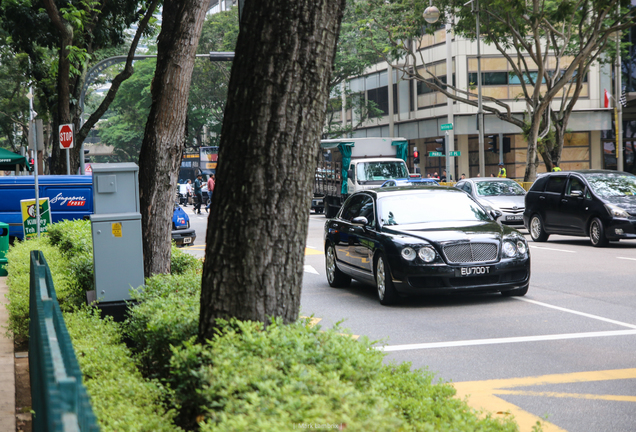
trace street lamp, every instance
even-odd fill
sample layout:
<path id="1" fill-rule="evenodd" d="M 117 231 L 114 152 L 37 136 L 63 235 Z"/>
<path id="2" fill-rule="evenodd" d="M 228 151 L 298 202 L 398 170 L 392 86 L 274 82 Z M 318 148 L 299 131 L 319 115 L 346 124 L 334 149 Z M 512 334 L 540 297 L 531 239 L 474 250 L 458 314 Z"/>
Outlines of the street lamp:
<path id="1" fill-rule="evenodd" d="M 429 23 L 434 23 L 438 21 L 440 14 L 440 12 L 438 8 L 432 5 L 432 0 L 430 0 L 428 9 L 427 7 L 423 14 L 424 19 Z"/>
<path id="2" fill-rule="evenodd" d="M 446 143 L 445 149 L 446 151 L 446 161 L 445 165 L 447 174 L 447 181 L 450 181 L 455 178 L 455 165 L 450 156 L 451 152 L 454 151 L 454 130 L 452 129 L 447 131 L 445 135 Z M 446 63 L 446 85 L 452 85 L 452 62 L 451 31 L 451 23 L 446 23 L 446 50 L 447 54 Z M 434 23 L 438 21 L 440 14 L 439 9 L 432 5 L 432 0 L 430 0 L 429 7 L 424 11 L 423 16 L 428 23 Z M 453 100 L 447 96 L 448 118 L 447 123 L 453 125 Z"/>
<path id="3" fill-rule="evenodd" d="M 480 50 L 480 19 L 479 0 L 471 0 L 464 4 L 464 6 L 471 4 L 473 13 L 475 13 L 476 19 L 476 29 L 477 51 L 477 68 L 478 104 L 477 118 L 478 136 L 479 162 L 479 173 L 483 176 L 485 176 L 485 164 L 484 141 L 484 123 L 482 103 L 481 51 Z"/>

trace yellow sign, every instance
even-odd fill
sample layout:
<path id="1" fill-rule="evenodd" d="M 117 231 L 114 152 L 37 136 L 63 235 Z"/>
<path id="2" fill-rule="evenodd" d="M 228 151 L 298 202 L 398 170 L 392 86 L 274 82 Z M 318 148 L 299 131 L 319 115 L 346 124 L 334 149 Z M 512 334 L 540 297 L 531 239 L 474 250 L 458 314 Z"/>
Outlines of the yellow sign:
<path id="1" fill-rule="evenodd" d="M 112 223 L 111 229 L 112 227 L 112 233 L 114 237 L 121 238 L 122 236 L 122 224 L 118 222 L 116 223 Z"/>
<path id="2" fill-rule="evenodd" d="M 25 200 L 20 200 L 23 226 L 23 231 L 25 239 L 33 238 L 37 236 L 37 219 L 35 203 L 35 199 L 29 199 Z M 49 198 L 39 198 L 40 226 L 40 233 L 42 234 L 46 233 L 51 222 L 51 215 L 50 211 Z"/>

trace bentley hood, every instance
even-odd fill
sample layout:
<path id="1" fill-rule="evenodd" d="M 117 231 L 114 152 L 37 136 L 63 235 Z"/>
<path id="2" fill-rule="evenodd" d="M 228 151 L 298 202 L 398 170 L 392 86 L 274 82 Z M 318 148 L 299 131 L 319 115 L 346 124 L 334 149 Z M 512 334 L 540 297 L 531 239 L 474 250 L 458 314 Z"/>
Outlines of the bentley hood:
<path id="1" fill-rule="evenodd" d="M 493 221 L 483 221 L 479 222 L 467 221 L 458 221 L 450 228 L 448 222 L 435 222 L 405 225 L 403 226 L 384 226 L 383 230 L 394 234 L 415 237 L 437 244 L 458 241 L 474 241 L 483 240 L 494 241 L 492 240 L 500 241 L 506 232 L 513 231 L 511 228 L 503 226 Z"/>

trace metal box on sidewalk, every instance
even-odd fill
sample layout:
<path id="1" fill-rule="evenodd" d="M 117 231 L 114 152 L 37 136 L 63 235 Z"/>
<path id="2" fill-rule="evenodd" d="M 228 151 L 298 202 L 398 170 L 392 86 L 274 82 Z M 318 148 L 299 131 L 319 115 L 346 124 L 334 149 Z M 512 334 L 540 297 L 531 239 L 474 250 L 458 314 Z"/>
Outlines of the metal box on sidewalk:
<path id="1" fill-rule="evenodd" d="M 141 226 L 141 215 L 139 211 L 138 166 L 133 163 L 118 163 L 116 164 L 93 164 L 94 209 L 95 213 L 90 216 L 92 230 L 95 291 L 87 296 L 87 301 L 99 300 L 98 306 L 104 311 L 111 307 L 114 311 L 107 314 L 118 315 L 125 306 L 125 301 L 130 299 L 130 290 L 144 285 L 142 233 Z"/>

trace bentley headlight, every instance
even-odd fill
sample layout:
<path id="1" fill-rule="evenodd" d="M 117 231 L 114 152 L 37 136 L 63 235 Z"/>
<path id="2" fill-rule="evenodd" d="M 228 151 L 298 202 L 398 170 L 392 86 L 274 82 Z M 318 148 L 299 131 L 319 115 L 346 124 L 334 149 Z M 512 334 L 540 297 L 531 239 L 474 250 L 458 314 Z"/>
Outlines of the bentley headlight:
<path id="1" fill-rule="evenodd" d="M 510 241 L 505 241 L 503 244 L 503 254 L 507 257 L 513 257 L 516 255 L 517 249 L 516 251 L 516 246 Z"/>
<path id="2" fill-rule="evenodd" d="M 516 244 L 517 249 L 520 255 L 525 255 L 527 251 L 527 247 L 523 240 L 518 240 Z"/>
<path id="3" fill-rule="evenodd" d="M 410 247 L 406 247 L 402 249 L 401 254 L 402 258 L 403 258 L 408 261 L 413 261 L 416 257 L 416 253 L 414 249 Z"/>
<path id="4" fill-rule="evenodd" d="M 421 248 L 420 248 L 418 252 L 418 256 L 425 262 L 429 263 L 433 261 L 435 259 L 436 255 L 436 254 L 435 250 L 431 247 L 426 246 Z"/>
<path id="5" fill-rule="evenodd" d="M 611 204 L 605 204 L 606 209 L 607 209 L 612 217 L 628 218 L 629 214 L 622 208 L 618 206 Z"/>

